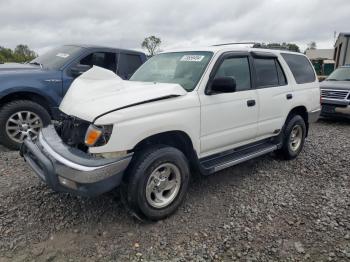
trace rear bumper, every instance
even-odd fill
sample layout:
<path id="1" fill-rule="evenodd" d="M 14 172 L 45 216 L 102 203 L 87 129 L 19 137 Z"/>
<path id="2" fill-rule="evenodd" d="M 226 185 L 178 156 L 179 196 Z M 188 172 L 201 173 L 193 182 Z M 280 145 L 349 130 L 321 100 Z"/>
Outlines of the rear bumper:
<path id="1" fill-rule="evenodd" d="M 321 109 L 318 109 L 308 112 L 308 121 L 309 123 L 313 123 L 317 121 L 318 120 L 320 115 Z"/>
<path id="2" fill-rule="evenodd" d="M 36 142 L 28 139 L 23 143 L 20 152 L 21 154 L 37 175 L 44 182 L 55 191 L 66 192 L 84 196 L 95 196 L 111 190 L 116 187 L 121 183 L 124 172 L 132 158 L 132 153 L 122 158 L 110 159 L 96 158 L 74 148 L 70 148 L 63 143 L 52 126 L 44 128 L 40 133 Z"/>

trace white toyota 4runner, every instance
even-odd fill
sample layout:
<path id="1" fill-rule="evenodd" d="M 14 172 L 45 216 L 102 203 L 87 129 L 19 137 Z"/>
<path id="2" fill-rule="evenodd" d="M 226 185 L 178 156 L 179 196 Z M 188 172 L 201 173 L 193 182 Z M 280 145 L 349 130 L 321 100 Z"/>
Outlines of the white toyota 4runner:
<path id="1" fill-rule="evenodd" d="M 134 215 L 143 219 L 158 220 L 170 215 L 179 207 L 187 191 L 191 174 L 195 172 L 207 175 L 242 162 L 274 151 L 285 159 L 293 159 L 301 152 L 310 123 L 316 121 L 320 112 L 320 95 L 319 84 L 312 66 L 308 59 L 302 54 L 278 50 L 259 49 L 229 45 L 223 45 L 204 48 L 179 50 L 162 53 L 151 58 L 135 72 L 129 81 L 123 81 L 110 71 L 95 67 L 76 79 L 61 103 L 60 108 L 64 116 L 59 125 L 44 127 L 35 141 L 27 139 L 21 147 L 21 154 L 39 177 L 54 190 L 73 193 L 86 196 L 94 196 L 111 190 L 120 185 L 123 198 Z"/>

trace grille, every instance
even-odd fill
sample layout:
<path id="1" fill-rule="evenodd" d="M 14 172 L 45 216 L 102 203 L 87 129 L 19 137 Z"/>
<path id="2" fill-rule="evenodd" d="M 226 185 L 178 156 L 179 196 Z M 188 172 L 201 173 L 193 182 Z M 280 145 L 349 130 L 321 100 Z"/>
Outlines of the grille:
<path id="1" fill-rule="evenodd" d="M 350 92 L 345 90 L 330 90 L 322 89 L 321 92 L 321 96 L 322 98 L 335 99 L 340 100 L 344 100 L 348 97 Z"/>

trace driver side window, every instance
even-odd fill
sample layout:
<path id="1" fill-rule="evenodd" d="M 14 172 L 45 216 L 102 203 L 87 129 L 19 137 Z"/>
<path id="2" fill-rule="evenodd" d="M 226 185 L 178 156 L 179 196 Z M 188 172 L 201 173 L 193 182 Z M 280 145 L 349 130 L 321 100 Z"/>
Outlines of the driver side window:
<path id="1" fill-rule="evenodd" d="M 250 72 L 248 57 L 236 57 L 232 58 L 228 58 L 223 61 L 219 67 L 216 73 L 215 78 L 222 77 L 232 77 L 235 79 L 236 83 L 236 91 L 243 91 L 251 89 L 251 85 Z"/>

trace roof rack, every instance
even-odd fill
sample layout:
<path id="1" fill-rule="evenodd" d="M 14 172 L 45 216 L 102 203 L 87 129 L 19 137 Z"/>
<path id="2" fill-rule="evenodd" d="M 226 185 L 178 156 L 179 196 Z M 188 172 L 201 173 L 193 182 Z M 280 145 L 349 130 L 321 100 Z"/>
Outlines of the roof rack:
<path id="1" fill-rule="evenodd" d="M 211 46 L 217 46 L 232 45 L 247 44 L 254 44 L 252 45 L 256 44 L 260 44 L 257 42 L 232 42 L 234 43 L 230 43 L 216 44 Z"/>

